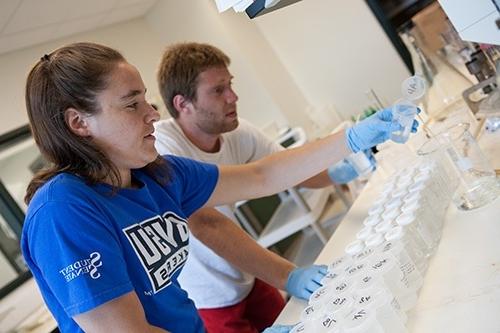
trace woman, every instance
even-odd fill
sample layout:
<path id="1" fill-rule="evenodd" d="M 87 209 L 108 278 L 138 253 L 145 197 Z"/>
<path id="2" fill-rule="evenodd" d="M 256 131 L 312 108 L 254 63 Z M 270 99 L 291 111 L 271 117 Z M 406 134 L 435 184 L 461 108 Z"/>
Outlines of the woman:
<path id="1" fill-rule="evenodd" d="M 61 48 L 41 58 L 28 75 L 26 89 L 26 103 L 33 135 L 42 153 L 51 164 L 49 169 L 35 176 L 28 188 L 26 199 L 29 206 L 23 231 L 22 245 L 23 253 L 47 304 L 62 332 L 203 332 L 203 326 L 194 306 L 177 282 L 177 277 L 188 254 L 188 233 L 186 219 L 197 209 L 271 194 L 289 187 L 325 169 L 354 151 L 366 149 L 387 139 L 392 131 L 400 127 L 391 120 L 390 112 L 383 111 L 352 128 L 300 148 L 280 153 L 250 164 L 238 166 L 216 166 L 171 156 L 159 157 L 154 147 L 153 124 L 160 116 L 145 100 L 146 89 L 138 71 L 113 49 L 92 43 L 75 43 Z"/>

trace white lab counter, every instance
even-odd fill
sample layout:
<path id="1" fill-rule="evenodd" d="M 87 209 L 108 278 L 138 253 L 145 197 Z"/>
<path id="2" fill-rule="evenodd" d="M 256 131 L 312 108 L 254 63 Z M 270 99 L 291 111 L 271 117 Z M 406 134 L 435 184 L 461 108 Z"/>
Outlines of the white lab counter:
<path id="1" fill-rule="evenodd" d="M 493 203 L 473 211 L 458 211 L 452 203 L 446 214 L 442 237 L 437 252 L 430 260 L 429 267 L 424 279 L 424 284 L 419 295 L 417 306 L 408 313 L 407 329 L 411 332 L 451 332 L 455 333 L 466 332 L 500 332 L 500 256 L 500 196 Z M 374 174 L 316 260 L 317 264 L 328 264 L 342 255 L 346 245 L 356 238 L 355 234 L 362 228 L 362 223 L 372 202 L 377 198 L 388 173 L 381 170 Z M 500 130 L 495 133 L 482 132 L 478 141 L 482 149 L 489 157 L 495 169 L 500 168 Z M 300 321 L 300 313 L 307 302 L 292 298 L 275 322 L 282 324 L 294 324 Z M 384 153 L 384 158 L 392 159 L 401 166 L 411 163 L 412 157 L 411 150 L 395 144 L 387 149 L 395 149 L 393 154 Z M 453 118 L 453 123 L 459 120 L 459 116 Z"/>

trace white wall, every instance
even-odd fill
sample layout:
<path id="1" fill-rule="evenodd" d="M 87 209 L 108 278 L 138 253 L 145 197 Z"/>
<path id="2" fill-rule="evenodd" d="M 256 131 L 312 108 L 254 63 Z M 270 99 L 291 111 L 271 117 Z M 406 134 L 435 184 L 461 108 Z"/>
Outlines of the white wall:
<path id="1" fill-rule="evenodd" d="M 344 117 L 358 113 L 369 103 L 365 93 L 371 87 L 388 102 L 392 102 L 400 96 L 400 85 L 402 80 L 410 74 L 373 15 L 363 0 L 304 0 L 297 3 L 254 19 L 262 33 L 272 46 L 282 62 L 309 102 L 318 108 L 333 104 Z"/>
<path id="2" fill-rule="evenodd" d="M 156 65 L 162 48 L 159 39 L 144 20 L 139 19 L 101 29 L 88 32 L 6 54 L 0 55 L 0 99 L 2 103 L 0 111 L 0 134 L 28 123 L 24 100 L 24 89 L 26 76 L 34 63 L 44 54 L 64 44 L 79 41 L 91 41 L 105 44 L 120 50 L 131 63 L 137 66 L 149 91 L 147 96 L 158 97 L 155 75 Z"/>

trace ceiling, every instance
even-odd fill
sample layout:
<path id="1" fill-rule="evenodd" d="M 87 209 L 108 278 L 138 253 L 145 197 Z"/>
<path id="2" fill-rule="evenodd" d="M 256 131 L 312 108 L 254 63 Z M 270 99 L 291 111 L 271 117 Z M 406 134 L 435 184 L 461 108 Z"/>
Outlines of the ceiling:
<path id="1" fill-rule="evenodd" d="M 144 16 L 158 0 L 0 0 L 0 54 L 57 39 L 63 37 L 143 16 Z"/>

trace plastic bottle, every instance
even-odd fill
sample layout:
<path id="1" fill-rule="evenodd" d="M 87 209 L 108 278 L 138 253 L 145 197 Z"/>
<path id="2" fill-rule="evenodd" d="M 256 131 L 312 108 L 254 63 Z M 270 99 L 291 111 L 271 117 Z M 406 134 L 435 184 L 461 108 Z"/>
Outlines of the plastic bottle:
<path id="1" fill-rule="evenodd" d="M 404 99 L 399 99 L 393 106 L 392 110 L 393 116 L 393 120 L 397 121 L 401 127 L 401 129 L 393 132 L 392 131 L 391 138 L 394 142 L 401 143 L 405 143 L 409 138 L 413 123 L 413 121 L 417 113 L 417 106 L 412 102 L 408 100 Z"/>
<path id="2" fill-rule="evenodd" d="M 401 125 L 402 129 L 392 133 L 391 138 L 394 142 L 400 143 L 404 143 L 408 140 L 412 127 L 413 121 L 417 113 L 418 109 L 415 103 L 424 96 L 426 89 L 426 83 L 424 78 L 418 75 L 415 75 L 404 80 L 401 86 L 401 90 L 403 98 L 396 101 L 392 108 L 393 118 L 396 121 Z"/>

